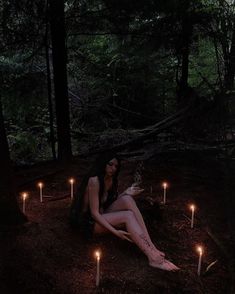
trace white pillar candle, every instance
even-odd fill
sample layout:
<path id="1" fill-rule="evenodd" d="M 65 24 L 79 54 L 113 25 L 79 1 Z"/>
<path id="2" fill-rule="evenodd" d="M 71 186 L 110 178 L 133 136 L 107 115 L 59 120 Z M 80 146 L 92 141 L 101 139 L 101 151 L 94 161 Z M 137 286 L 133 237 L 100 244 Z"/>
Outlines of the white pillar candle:
<path id="1" fill-rule="evenodd" d="M 191 205 L 190 208 L 192 212 L 191 215 L 191 228 L 195 227 L 194 226 L 194 219 L 195 209 L 195 205 Z"/>
<path id="2" fill-rule="evenodd" d="M 199 254 L 198 265 L 197 273 L 199 277 L 201 273 L 201 265 L 202 261 L 203 249 L 201 246 L 198 246 L 197 250 Z"/>
<path id="3" fill-rule="evenodd" d="M 40 201 L 42 204 L 43 200 L 43 183 L 41 182 L 38 183 L 40 197 Z"/>
<path id="4" fill-rule="evenodd" d="M 97 251 L 95 252 L 96 258 L 96 262 L 97 266 L 96 271 L 96 287 L 98 287 L 100 282 L 100 255 L 101 255 L 99 251 Z"/>
<path id="5" fill-rule="evenodd" d="M 166 204 L 166 195 L 167 183 L 165 182 L 162 184 L 163 188 L 163 204 Z"/>
<path id="6" fill-rule="evenodd" d="M 22 195 L 23 205 L 23 213 L 25 213 L 26 209 L 26 200 L 28 196 L 28 194 L 27 193 L 23 193 Z"/>
<path id="7" fill-rule="evenodd" d="M 69 180 L 70 184 L 70 189 L 71 199 L 73 199 L 74 195 L 74 179 L 72 178 Z"/>

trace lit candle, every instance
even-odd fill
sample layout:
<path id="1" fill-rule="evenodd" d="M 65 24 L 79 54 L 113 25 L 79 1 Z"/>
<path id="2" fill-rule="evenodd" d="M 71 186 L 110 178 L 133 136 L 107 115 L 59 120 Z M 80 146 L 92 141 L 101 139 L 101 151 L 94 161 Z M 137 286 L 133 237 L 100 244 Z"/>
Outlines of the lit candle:
<path id="1" fill-rule="evenodd" d="M 166 204 L 166 194 L 167 184 L 165 181 L 162 185 L 164 190 L 163 199 L 163 204 Z"/>
<path id="2" fill-rule="evenodd" d="M 43 200 L 43 184 L 44 183 L 40 182 L 38 184 L 40 196 L 40 201 L 42 204 Z"/>
<path id="3" fill-rule="evenodd" d="M 194 217 L 195 209 L 195 205 L 191 205 L 190 208 L 192 212 L 191 217 L 191 228 L 195 227 L 194 226 Z"/>
<path id="4" fill-rule="evenodd" d="M 202 257 L 203 251 L 203 249 L 200 245 L 199 247 L 198 245 L 197 250 L 199 254 L 198 267 L 197 272 L 198 276 L 200 276 L 201 270 Z"/>
<path id="5" fill-rule="evenodd" d="M 28 194 L 27 193 L 23 193 L 22 195 L 23 203 L 23 213 L 25 213 L 26 207 L 25 202 L 26 204 L 26 198 L 27 200 Z"/>
<path id="6" fill-rule="evenodd" d="M 96 285 L 98 288 L 100 281 L 100 255 L 101 255 L 99 251 L 96 251 L 95 253 L 97 266 L 96 277 Z"/>
<path id="7" fill-rule="evenodd" d="M 73 199 L 74 193 L 74 186 L 73 188 L 74 184 L 74 180 L 72 177 L 69 181 L 71 186 L 70 190 L 71 192 L 71 199 Z"/>

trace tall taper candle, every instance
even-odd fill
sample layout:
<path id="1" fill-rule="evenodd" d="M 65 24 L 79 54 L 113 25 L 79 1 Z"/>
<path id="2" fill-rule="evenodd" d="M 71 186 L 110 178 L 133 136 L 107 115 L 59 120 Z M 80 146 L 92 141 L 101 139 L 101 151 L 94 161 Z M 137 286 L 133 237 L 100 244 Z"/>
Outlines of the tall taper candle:
<path id="1" fill-rule="evenodd" d="M 42 192 L 43 188 L 43 184 L 44 183 L 40 182 L 38 184 L 40 196 L 40 201 L 42 204 L 43 200 L 43 190 Z"/>
<path id="2" fill-rule="evenodd" d="M 98 251 L 97 250 L 95 254 L 96 256 L 97 265 L 96 278 L 96 285 L 98 288 L 100 281 L 100 252 Z"/>
<path id="3" fill-rule="evenodd" d="M 70 188 L 71 192 L 71 199 L 73 199 L 74 195 L 74 180 L 72 177 L 69 181 L 71 186 L 71 190 Z"/>
<path id="4" fill-rule="evenodd" d="M 166 194 L 167 184 L 165 181 L 163 184 L 164 193 L 163 196 L 163 204 L 166 204 Z"/>
<path id="5" fill-rule="evenodd" d="M 201 266 L 202 260 L 203 248 L 200 246 L 198 246 L 197 250 L 199 253 L 198 266 L 197 273 L 199 277 L 201 273 Z"/>
<path id="6" fill-rule="evenodd" d="M 26 199 L 28 196 L 28 194 L 27 193 L 23 193 L 22 195 L 23 203 L 23 213 L 25 213 L 26 209 L 26 203 L 25 205 Z"/>
<path id="7" fill-rule="evenodd" d="M 191 228 L 195 227 L 194 226 L 194 217 L 195 209 L 195 205 L 191 205 L 190 208 L 192 212 L 191 217 Z"/>

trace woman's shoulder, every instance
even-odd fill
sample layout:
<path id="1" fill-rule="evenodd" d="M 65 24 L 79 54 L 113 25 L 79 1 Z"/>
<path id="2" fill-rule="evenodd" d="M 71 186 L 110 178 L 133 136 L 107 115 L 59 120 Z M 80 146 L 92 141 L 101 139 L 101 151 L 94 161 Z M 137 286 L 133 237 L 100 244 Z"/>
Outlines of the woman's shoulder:
<path id="1" fill-rule="evenodd" d="M 99 185 L 99 181 L 98 176 L 93 176 L 88 179 L 88 184 L 91 185 Z"/>

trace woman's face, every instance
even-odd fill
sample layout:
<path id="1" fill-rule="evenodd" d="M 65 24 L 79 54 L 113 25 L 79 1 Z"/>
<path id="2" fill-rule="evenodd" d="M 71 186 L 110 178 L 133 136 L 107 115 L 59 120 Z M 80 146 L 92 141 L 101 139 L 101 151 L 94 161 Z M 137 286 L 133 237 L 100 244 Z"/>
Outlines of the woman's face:
<path id="1" fill-rule="evenodd" d="M 116 173 L 118 166 L 118 160 L 115 158 L 113 158 L 113 159 L 109 161 L 106 165 L 105 171 L 106 175 L 111 176 L 112 176 Z"/>

